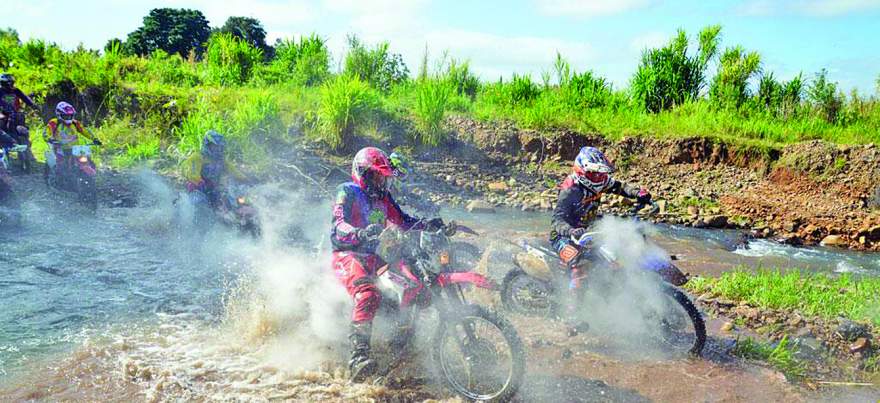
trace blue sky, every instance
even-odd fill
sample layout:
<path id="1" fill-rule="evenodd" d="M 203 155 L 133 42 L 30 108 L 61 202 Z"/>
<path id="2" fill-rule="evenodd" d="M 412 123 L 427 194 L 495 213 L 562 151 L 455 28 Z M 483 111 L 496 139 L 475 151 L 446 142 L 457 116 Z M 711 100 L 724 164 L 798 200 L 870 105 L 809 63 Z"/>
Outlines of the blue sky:
<path id="1" fill-rule="evenodd" d="M 219 26 L 231 15 L 251 16 L 262 20 L 270 39 L 316 33 L 328 39 L 336 61 L 342 57 L 346 33 L 356 33 L 368 42 L 390 41 L 392 50 L 402 54 L 412 71 L 416 69 L 426 45 L 432 58 L 448 51 L 451 57 L 468 60 L 482 78 L 490 80 L 516 72 L 529 73 L 538 81 L 541 71 L 550 69 L 557 50 L 579 70 L 590 69 L 612 80 L 617 87 L 626 86 L 637 65 L 640 52 L 644 47 L 665 43 L 679 26 L 694 34 L 706 24 L 723 24 L 723 47 L 738 44 L 761 53 L 764 69 L 786 79 L 802 71 L 809 77 L 822 68 L 828 68 L 831 77 L 847 89 L 855 87 L 863 93 L 874 93 L 880 69 L 880 0 L 756 0 L 672 1 L 650 0 L 523 0 L 497 1 L 378 0 L 165 0 L 143 1 L 109 0 L 9 0 L 0 20 L 0 27 L 12 26 L 25 38 L 37 37 L 57 42 L 68 48 L 81 44 L 99 49 L 111 37 L 122 37 L 139 26 L 142 18 L 153 7 L 179 7 L 201 9 L 213 26 Z"/>

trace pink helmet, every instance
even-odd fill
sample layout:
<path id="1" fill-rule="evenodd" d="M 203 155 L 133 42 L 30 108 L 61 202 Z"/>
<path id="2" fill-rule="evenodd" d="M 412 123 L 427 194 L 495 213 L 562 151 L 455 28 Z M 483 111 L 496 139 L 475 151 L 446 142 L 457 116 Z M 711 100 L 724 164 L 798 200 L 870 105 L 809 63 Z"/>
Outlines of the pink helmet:
<path id="1" fill-rule="evenodd" d="M 75 108 L 70 104 L 66 102 L 62 101 L 56 105 L 55 112 L 56 116 L 67 124 L 71 124 L 75 116 L 76 112 Z"/>
<path id="2" fill-rule="evenodd" d="M 387 178 L 391 177 L 393 173 L 388 157 L 382 150 L 374 147 L 367 147 L 362 149 L 355 155 L 352 166 L 352 178 L 355 183 L 367 192 L 370 196 L 377 197 L 383 195 L 387 190 Z"/>

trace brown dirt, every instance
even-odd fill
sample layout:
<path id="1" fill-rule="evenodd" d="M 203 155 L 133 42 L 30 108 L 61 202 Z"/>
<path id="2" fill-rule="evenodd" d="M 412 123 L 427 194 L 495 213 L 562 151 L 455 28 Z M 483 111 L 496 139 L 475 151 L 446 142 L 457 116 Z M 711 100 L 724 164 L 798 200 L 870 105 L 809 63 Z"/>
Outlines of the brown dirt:
<path id="1" fill-rule="evenodd" d="M 492 203 L 531 209 L 547 209 L 555 202 L 551 184 L 562 179 L 568 170 L 567 166 L 580 147 L 587 145 L 602 147 L 619 165 L 618 179 L 645 185 L 657 199 L 667 200 L 667 207 L 663 221 L 684 225 L 738 227 L 752 230 L 755 236 L 772 238 L 792 244 L 818 244 L 829 235 L 838 235 L 838 245 L 855 249 L 880 251 L 880 212 L 875 194 L 880 190 L 876 178 L 880 176 L 880 151 L 875 145 L 855 146 L 839 146 L 817 141 L 799 143 L 779 149 L 763 149 L 739 147 L 704 138 L 662 139 L 634 137 L 611 142 L 596 134 L 583 134 L 565 130 L 542 132 L 518 129 L 511 123 L 483 123 L 458 117 L 450 120 L 459 142 L 469 142 L 484 153 L 464 156 L 453 153 L 440 153 L 450 162 L 470 165 L 466 174 L 458 167 L 438 173 L 435 178 L 454 189 L 444 191 L 450 195 L 439 199 L 456 203 L 467 203 L 467 198 L 481 198 Z M 489 192 L 487 184 L 515 179 L 507 191 Z M 459 193 L 463 187 L 469 193 L 462 198 Z M 703 205 L 688 208 L 696 200 Z"/>

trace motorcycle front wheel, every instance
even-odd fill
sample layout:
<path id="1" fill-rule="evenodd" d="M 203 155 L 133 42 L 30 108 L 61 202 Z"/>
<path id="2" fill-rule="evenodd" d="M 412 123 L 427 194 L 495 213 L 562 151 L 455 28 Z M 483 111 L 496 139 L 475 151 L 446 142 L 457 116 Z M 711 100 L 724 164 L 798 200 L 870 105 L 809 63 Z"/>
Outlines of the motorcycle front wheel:
<path id="1" fill-rule="evenodd" d="M 662 288 L 662 294 L 665 300 L 661 307 L 655 308 L 646 308 L 645 317 L 649 323 L 653 323 L 657 329 L 653 338 L 665 349 L 671 352 L 687 351 L 690 355 L 700 356 L 706 341 L 706 332 L 704 319 L 698 309 L 686 294 L 679 289 L 665 284 Z"/>
<path id="2" fill-rule="evenodd" d="M 454 392 L 469 400 L 478 401 L 503 402 L 511 399 L 517 392 L 522 382 L 525 368 L 525 355 L 522 343 L 514 327 L 506 320 L 482 307 L 474 305 L 464 305 L 456 310 L 454 317 L 442 319 L 433 344 L 432 357 L 438 374 Z"/>

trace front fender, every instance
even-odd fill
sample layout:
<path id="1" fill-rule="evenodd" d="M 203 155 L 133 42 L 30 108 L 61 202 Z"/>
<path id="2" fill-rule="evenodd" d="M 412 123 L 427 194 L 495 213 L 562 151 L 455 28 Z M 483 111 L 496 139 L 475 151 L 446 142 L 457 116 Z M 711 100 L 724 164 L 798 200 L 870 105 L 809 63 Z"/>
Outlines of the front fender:
<path id="1" fill-rule="evenodd" d="M 454 284 L 472 284 L 480 288 L 492 290 L 497 289 L 497 285 L 493 281 L 482 275 L 474 272 L 453 272 L 449 273 L 441 273 L 437 278 L 439 284 L 443 287 Z"/>

